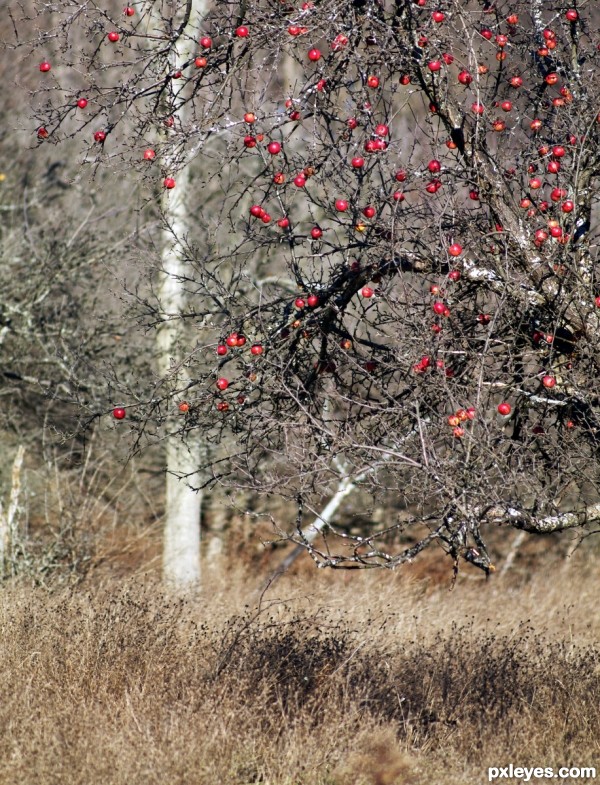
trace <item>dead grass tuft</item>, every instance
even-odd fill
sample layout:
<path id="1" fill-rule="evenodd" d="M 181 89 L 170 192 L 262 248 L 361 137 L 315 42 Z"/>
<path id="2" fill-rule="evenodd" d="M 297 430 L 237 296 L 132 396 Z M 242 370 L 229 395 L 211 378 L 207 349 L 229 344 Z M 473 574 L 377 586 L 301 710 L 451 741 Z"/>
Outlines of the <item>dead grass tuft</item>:
<path id="1" fill-rule="evenodd" d="M 351 782 L 355 785 L 409 785 L 417 781 L 416 767 L 414 761 L 406 752 L 401 749 L 393 732 L 390 728 L 382 728 L 364 735 L 360 740 L 356 748 L 349 756 L 347 761 L 334 776 L 335 785 Z"/>

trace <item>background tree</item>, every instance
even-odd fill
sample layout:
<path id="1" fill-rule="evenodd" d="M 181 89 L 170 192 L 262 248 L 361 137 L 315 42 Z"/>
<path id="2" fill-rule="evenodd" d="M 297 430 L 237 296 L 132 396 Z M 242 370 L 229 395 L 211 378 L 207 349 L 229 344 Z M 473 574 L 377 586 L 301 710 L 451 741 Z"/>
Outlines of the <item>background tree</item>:
<path id="1" fill-rule="evenodd" d="M 497 523 L 539 534 L 576 527 L 600 518 L 597 466 L 599 399 L 590 383 L 598 374 L 600 290 L 596 281 L 599 119 L 597 13 L 591 5 L 535 2 L 390 2 L 362 1 L 217 3 L 194 28 L 189 3 L 136 3 L 118 17 L 91 3 L 82 13 L 63 0 L 53 27 L 47 25 L 42 9 L 23 64 L 41 69 L 36 111 L 43 116 L 41 143 L 89 139 L 85 161 L 140 173 L 157 208 L 159 186 L 175 197 L 178 170 L 191 172 L 198 201 L 211 194 L 196 226 L 184 237 L 163 204 L 162 219 L 174 232 L 180 267 L 170 275 L 190 295 L 181 313 L 170 313 L 165 293 L 138 298 L 140 319 L 160 331 L 173 318 L 201 328 L 185 354 L 146 394 L 122 392 L 136 446 L 173 435 L 173 413 L 181 440 L 203 438 L 208 458 L 196 483 L 249 489 L 267 499 L 274 494 L 297 504 L 296 529 L 274 520 L 281 535 L 295 539 L 323 566 L 398 566 L 435 542 L 453 557 L 490 570 L 485 529 Z M 366 530 L 334 523 L 331 507 L 319 518 L 322 500 L 344 498 L 357 487 L 392 502 L 393 517 Z M 302 67 L 292 94 L 282 94 L 277 65 L 292 58 Z M 54 39 L 58 62 L 33 65 Z M 154 282 L 159 271 L 148 256 L 146 277 Z M 310 529 L 303 528 L 307 514 L 318 518 Z"/>

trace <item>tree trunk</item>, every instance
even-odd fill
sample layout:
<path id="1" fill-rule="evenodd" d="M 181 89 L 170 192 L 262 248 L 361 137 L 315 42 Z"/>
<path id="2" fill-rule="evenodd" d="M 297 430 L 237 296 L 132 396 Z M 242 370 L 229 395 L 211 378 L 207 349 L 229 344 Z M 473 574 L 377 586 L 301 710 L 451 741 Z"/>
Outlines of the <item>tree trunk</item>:
<path id="1" fill-rule="evenodd" d="M 202 492 L 194 489 L 199 487 L 199 466 L 201 458 L 201 445 L 196 436 L 187 443 L 176 436 L 168 436 L 166 442 L 166 483 L 163 552 L 163 580 L 177 591 L 188 591 L 198 586 L 200 579 L 200 523 Z M 163 206 L 165 225 L 162 238 L 161 269 L 158 294 L 164 321 L 157 333 L 157 349 L 159 369 L 163 378 L 177 373 L 177 384 L 180 389 L 189 377 L 184 363 L 185 345 L 181 315 L 185 310 L 187 303 L 184 281 L 185 272 L 185 239 L 189 224 L 188 206 L 192 186 L 189 160 L 176 173 L 171 171 L 171 161 L 164 155 L 162 163 L 165 174 L 176 177 L 176 188 L 164 191 Z M 189 0 L 183 12 L 187 21 L 173 53 L 173 67 L 190 60 L 195 54 L 197 31 L 196 23 L 206 12 L 206 0 Z M 179 123 L 185 128 L 190 120 L 190 104 L 182 104 L 176 111 Z M 170 433 L 177 430 L 177 423 L 173 420 L 168 424 Z"/>
<path id="2" fill-rule="evenodd" d="M 25 450 L 21 444 L 18 449 L 13 462 L 11 478 L 11 486 L 8 507 L 5 513 L 2 500 L 0 496 L 0 579 L 13 574 L 15 566 L 15 547 L 17 543 L 17 528 L 20 508 L 21 480 L 21 473 Z"/>

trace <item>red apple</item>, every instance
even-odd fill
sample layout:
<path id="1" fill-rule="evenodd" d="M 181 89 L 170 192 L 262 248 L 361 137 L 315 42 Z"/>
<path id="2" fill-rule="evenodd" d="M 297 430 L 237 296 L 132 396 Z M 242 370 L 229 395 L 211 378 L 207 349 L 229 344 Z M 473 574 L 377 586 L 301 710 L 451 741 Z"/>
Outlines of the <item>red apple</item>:
<path id="1" fill-rule="evenodd" d="M 126 416 L 126 409 L 122 407 L 115 407 L 113 410 L 113 417 L 118 420 L 123 420 Z"/>
<path id="2" fill-rule="evenodd" d="M 348 208 L 349 204 L 347 200 L 345 199 L 337 199 L 335 202 L 335 207 L 336 211 L 341 212 L 345 212 Z"/>
<path id="3" fill-rule="evenodd" d="M 156 152 L 153 149 L 149 148 L 144 151 L 143 155 L 143 159 L 146 160 L 150 160 L 148 161 L 154 160 L 156 156 Z"/>
<path id="4" fill-rule="evenodd" d="M 322 56 L 320 50 L 316 48 L 311 48 L 308 52 L 308 59 L 313 62 L 317 62 L 321 57 Z"/>
<path id="5" fill-rule="evenodd" d="M 428 193 L 433 194 L 437 193 L 437 192 L 442 186 L 441 180 L 435 179 L 427 184 L 425 189 Z"/>
<path id="6" fill-rule="evenodd" d="M 342 34 L 338 34 L 334 39 L 331 45 L 332 51 L 337 51 L 341 49 L 347 45 L 349 39 L 346 35 Z"/>
<path id="7" fill-rule="evenodd" d="M 209 36 L 205 36 L 201 38 L 199 42 L 201 47 L 205 49 L 210 49 L 212 46 L 212 40 Z"/>
<path id="8" fill-rule="evenodd" d="M 361 295 L 366 298 L 372 298 L 374 294 L 374 290 L 370 287 L 368 286 L 364 286 L 361 290 Z"/>
<path id="9" fill-rule="evenodd" d="M 216 385 L 217 386 L 219 390 L 223 391 L 227 389 L 229 385 L 229 381 L 226 378 L 222 377 L 217 380 Z"/>
<path id="10" fill-rule="evenodd" d="M 115 31 L 112 31 L 108 33 L 107 37 L 110 42 L 115 43 L 119 41 L 120 37 L 119 33 Z"/>
<path id="11" fill-rule="evenodd" d="M 165 177 L 163 181 L 163 186 L 167 189 L 169 190 L 175 188 L 176 183 L 173 177 Z"/>
<path id="12" fill-rule="evenodd" d="M 279 142 L 275 141 L 271 141 L 267 147 L 268 151 L 271 155 L 277 155 L 281 150 L 281 145 Z"/>
<path id="13" fill-rule="evenodd" d="M 51 65 L 48 61 L 44 61 L 39 64 L 39 70 L 44 73 L 49 72 L 51 69 Z"/>
<path id="14" fill-rule="evenodd" d="M 78 108 L 85 109 L 88 103 L 87 99 L 82 97 L 78 99 L 77 104 Z"/>
<path id="15" fill-rule="evenodd" d="M 248 37 L 249 33 L 249 28 L 246 26 L 242 25 L 242 26 L 237 27 L 235 31 L 235 36 L 241 38 L 243 38 Z"/>
<path id="16" fill-rule="evenodd" d="M 504 416 L 506 416 L 510 414 L 512 410 L 512 408 L 510 404 L 506 402 L 503 402 L 498 405 L 497 409 L 500 414 Z"/>

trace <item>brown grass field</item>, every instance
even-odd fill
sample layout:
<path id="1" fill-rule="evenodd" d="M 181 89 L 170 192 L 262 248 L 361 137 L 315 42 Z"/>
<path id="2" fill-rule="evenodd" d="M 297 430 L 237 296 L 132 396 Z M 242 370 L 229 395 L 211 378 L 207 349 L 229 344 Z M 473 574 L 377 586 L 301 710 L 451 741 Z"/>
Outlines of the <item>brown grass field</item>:
<path id="1" fill-rule="evenodd" d="M 252 561 L 232 560 L 205 572 L 202 592 L 186 602 L 165 596 L 150 569 L 129 574 L 121 567 L 70 588 L 33 588 L 26 580 L 3 584 L 0 593 L 0 781 L 1 785 L 247 785 L 258 782 L 270 785 L 465 785 L 488 782 L 487 766 L 597 766 L 600 779 L 600 583 L 594 537 L 567 559 L 556 541 L 537 546 L 533 556 L 520 555 L 510 573 L 487 580 L 466 569 L 450 591 L 450 565 L 431 563 L 396 573 L 318 571 L 305 559 L 260 597 L 258 590 L 268 572 Z"/>

